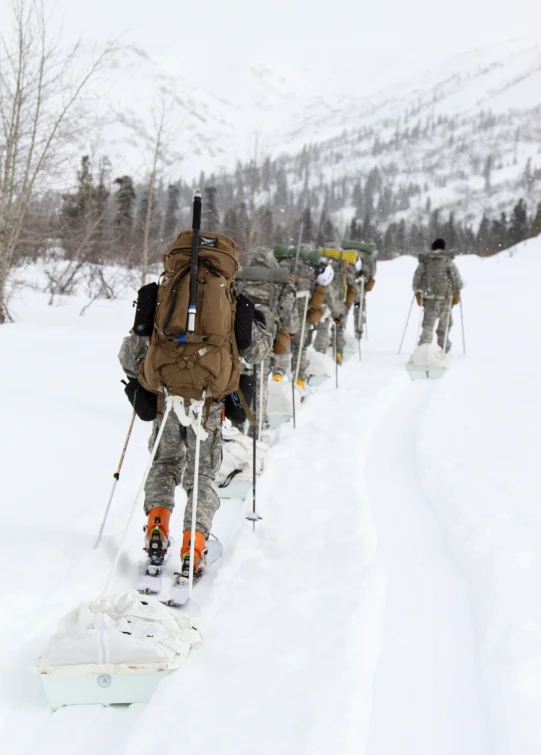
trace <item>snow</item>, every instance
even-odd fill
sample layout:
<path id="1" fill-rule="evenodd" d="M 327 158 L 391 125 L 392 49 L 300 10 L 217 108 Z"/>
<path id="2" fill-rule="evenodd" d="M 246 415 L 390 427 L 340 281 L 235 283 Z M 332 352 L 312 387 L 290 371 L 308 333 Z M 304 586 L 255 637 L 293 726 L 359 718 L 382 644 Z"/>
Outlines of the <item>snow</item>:
<path id="1" fill-rule="evenodd" d="M 144 469 L 149 428 L 137 422 L 100 551 L 92 550 L 130 419 L 115 353 L 132 320 L 131 295 L 114 302 L 97 301 L 79 318 L 83 298 L 65 298 L 58 307 L 47 307 L 45 295 L 25 290 L 13 305 L 18 323 L 0 328 L 4 433 L 0 439 L 4 525 L 4 589 L 0 630 L 0 742 L 11 755 L 125 754 L 211 752 L 240 755 L 339 753 L 343 755 L 538 755 L 541 744 L 541 602 L 541 519 L 537 492 L 541 371 L 538 282 L 541 269 L 541 237 L 491 259 L 464 257 L 456 261 L 467 283 L 463 296 L 468 354 L 462 355 L 459 321 L 453 327 L 451 368 L 440 381 L 411 382 L 404 367 L 416 341 L 417 311 L 413 312 L 402 356 L 396 354 L 411 299 L 412 258 L 380 263 L 376 285 L 368 300 L 369 341 L 363 344 L 363 363 L 353 356 L 341 367 L 338 391 L 332 379 L 316 389 L 298 410 L 297 428 L 281 427 L 258 486 L 258 507 L 263 518 L 254 531 L 244 517 L 248 502 L 225 500 L 215 521 L 226 550 L 216 573 L 197 587 L 201 611 L 197 619 L 205 644 L 192 650 L 184 666 L 163 682 L 150 703 L 127 708 L 73 707 L 50 713 L 37 677 L 28 672 L 64 614 L 101 593 Z M 136 513 L 111 591 L 131 588 L 141 556 L 143 514 Z M 184 495 L 179 490 L 172 527 L 179 538 Z"/>

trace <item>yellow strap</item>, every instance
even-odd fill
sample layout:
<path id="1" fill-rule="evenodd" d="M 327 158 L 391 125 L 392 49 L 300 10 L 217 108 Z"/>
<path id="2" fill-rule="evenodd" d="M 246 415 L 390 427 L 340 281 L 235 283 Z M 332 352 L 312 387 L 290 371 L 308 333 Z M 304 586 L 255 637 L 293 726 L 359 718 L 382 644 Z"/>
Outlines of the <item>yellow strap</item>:
<path id="1" fill-rule="evenodd" d="M 318 250 L 323 256 L 343 260 L 350 263 L 355 264 L 358 258 L 358 252 L 354 250 L 348 250 L 328 249 L 320 247 Z"/>

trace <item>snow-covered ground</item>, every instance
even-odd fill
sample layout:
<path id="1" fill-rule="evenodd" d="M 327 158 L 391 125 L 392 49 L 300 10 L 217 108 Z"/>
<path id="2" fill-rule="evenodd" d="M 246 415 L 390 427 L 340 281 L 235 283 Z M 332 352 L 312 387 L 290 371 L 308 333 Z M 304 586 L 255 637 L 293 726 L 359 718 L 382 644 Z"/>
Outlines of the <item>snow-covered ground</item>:
<path id="1" fill-rule="evenodd" d="M 260 521 L 254 535 L 239 501 L 223 502 L 215 526 L 227 549 L 214 579 L 201 584 L 203 646 L 193 650 L 184 667 L 165 680 L 148 706 L 65 708 L 51 714 L 37 678 L 27 671 L 64 613 L 102 590 L 147 458 L 147 426 L 136 425 L 101 550 L 92 550 L 130 418 L 115 354 L 133 316 L 130 296 L 118 302 L 97 302 L 80 318 L 81 301 L 66 298 L 59 307 L 46 307 L 46 297 L 30 292 L 13 305 L 18 323 L 0 328 L 3 433 L 0 440 L 4 580 L 0 632 L 0 743 L 10 755 L 193 753 L 314 755 L 331 752 L 342 755 L 537 755 L 541 750 L 541 521 L 537 491 L 541 371 L 538 282 L 541 271 L 541 238 L 492 259 L 462 258 L 457 262 L 468 284 L 463 296 L 468 355 L 462 357 L 459 323 L 453 329 L 454 360 L 442 381 L 411 383 L 403 366 L 414 345 L 417 311 L 412 319 L 402 357 L 396 353 L 410 301 L 414 261 L 406 258 L 380 264 L 376 287 L 369 297 L 369 339 L 362 364 L 353 356 L 341 369 L 339 390 L 329 380 L 299 410 L 297 430 L 283 426 L 259 484 Z M 143 513 L 130 531 L 114 589 L 130 588 L 141 554 Z M 183 496 L 180 491 L 172 528 L 179 534 Z"/>

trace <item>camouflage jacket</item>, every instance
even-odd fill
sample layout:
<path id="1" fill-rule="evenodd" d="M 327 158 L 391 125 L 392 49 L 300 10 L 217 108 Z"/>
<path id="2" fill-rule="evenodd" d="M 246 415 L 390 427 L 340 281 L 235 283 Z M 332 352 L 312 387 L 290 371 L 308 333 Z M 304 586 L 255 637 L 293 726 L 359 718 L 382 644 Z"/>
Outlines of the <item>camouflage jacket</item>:
<path id="1" fill-rule="evenodd" d="M 464 284 L 457 267 L 450 257 L 440 253 L 426 254 L 419 257 L 419 264 L 415 272 L 413 280 L 413 291 L 422 293 L 424 299 L 444 299 L 450 297 L 455 291 L 463 288 Z"/>
<path id="2" fill-rule="evenodd" d="M 299 327 L 299 323 L 296 305 L 296 290 L 291 282 L 283 283 L 275 283 L 267 281 L 246 281 L 236 280 L 235 285 L 237 293 L 241 293 L 251 299 L 258 309 L 262 311 L 265 316 L 267 328 L 274 338 L 280 329 L 284 329 L 292 334 L 296 333 Z M 272 251 L 262 247 L 257 247 L 250 253 L 249 266 L 258 267 L 265 269 L 277 271 L 281 269 Z"/>
<path id="3" fill-rule="evenodd" d="M 332 259 L 330 261 L 334 269 L 334 277 L 332 282 L 328 287 L 325 302 L 330 309 L 332 317 L 335 318 L 346 315 L 346 310 L 345 301 L 347 290 L 350 287 L 357 289 L 356 276 L 356 271 L 354 265 L 350 263 L 340 260 Z"/>
<path id="4" fill-rule="evenodd" d="M 359 250 L 358 255 L 362 262 L 362 269 L 365 281 L 371 278 L 375 278 L 376 272 L 376 259 L 375 255 L 368 252 L 360 251 Z"/>

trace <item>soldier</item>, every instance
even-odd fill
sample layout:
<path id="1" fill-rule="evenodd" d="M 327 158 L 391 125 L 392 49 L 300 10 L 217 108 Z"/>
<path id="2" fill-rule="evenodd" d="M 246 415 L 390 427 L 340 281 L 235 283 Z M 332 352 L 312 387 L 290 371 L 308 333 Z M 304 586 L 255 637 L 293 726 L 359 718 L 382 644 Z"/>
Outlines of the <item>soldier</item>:
<path id="1" fill-rule="evenodd" d="M 330 263 L 334 270 L 334 278 L 328 289 L 326 301 L 330 311 L 330 315 L 336 326 L 336 359 L 338 364 L 342 364 L 345 342 L 344 336 L 348 312 L 358 292 L 356 286 L 355 265 L 344 260 L 331 258 Z M 322 353 L 326 353 L 331 341 L 329 332 L 330 320 L 324 319 L 316 327 L 317 333 L 314 345 L 315 350 Z M 334 242 L 326 245 L 327 249 L 340 249 L 340 245 Z"/>
<path id="2" fill-rule="evenodd" d="M 361 288 L 360 281 L 361 275 L 364 279 L 364 294 L 370 292 L 373 288 L 375 284 L 377 250 L 369 251 L 366 249 L 358 249 L 359 259 L 355 266 L 358 292 L 355 298 L 354 310 L 355 318 L 355 335 L 358 340 L 362 338 L 364 327 L 366 320 L 366 296 L 362 295 L 362 315 L 359 311 L 361 306 Z"/>
<path id="3" fill-rule="evenodd" d="M 306 291 L 310 296 L 307 307 L 306 299 L 302 297 L 297 299 L 297 315 L 299 319 L 299 327 L 294 337 L 291 341 L 291 370 L 293 378 L 299 363 L 299 371 L 297 381 L 297 386 L 301 392 L 305 390 L 309 360 L 308 347 L 311 343 L 312 335 L 310 328 L 318 323 L 324 312 L 322 306 L 326 291 L 334 276 L 334 270 L 328 263 L 320 264 L 320 254 L 313 249 L 311 245 L 301 245 L 299 257 L 295 270 L 295 256 L 289 256 L 280 261 L 280 266 L 286 268 L 290 273 L 295 275 L 295 284 L 298 291 Z M 288 370 L 289 364 L 289 353 L 275 357 L 273 380 L 281 381 Z M 305 325 L 304 342 L 301 347 L 302 319 L 306 313 L 307 320 Z"/>
<path id="4" fill-rule="evenodd" d="M 181 425 L 175 413 L 170 412 L 145 487 L 144 512 L 148 516 L 144 549 L 152 556 L 152 563 L 163 563 L 169 544 L 169 526 L 171 514 L 175 504 L 175 489 L 181 482 L 187 495 L 187 504 L 185 510 L 181 551 L 182 573 L 187 575 L 189 571 L 190 537 L 195 461 L 196 433 L 192 428 Z M 210 405 L 205 425 L 208 437 L 200 442 L 199 485 L 197 507 L 194 573 L 199 574 L 205 568 L 205 551 L 214 516 L 220 505 L 220 500 L 212 485 L 222 463 L 222 400 L 213 400 Z M 263 360 L 271 348 L 272 340 L 261 316 L 255 316 L 252 309 L 251 334 L 251 345 L 238 353 L 248 364 L 257 364 Z M 128 378 L 136 380 L 139 376 L 139 366 L 147 352 L 147 339 L 132 333 L 123 340 L 119 355 L 121 366 Z M 159 416 L 154 422 L 148 450 L 153 448 L 161 423 Z M 237 309 L 237 320 L 243 315 Z"/>
<path id="5" fill-rule="evenodd" d="M 280 267 L 272 250 L 259 246 L 251 251 L 248 265 L 238 275 L 236 281 L 237 292 L 243 294 L 255 304 L 256 310 L 263 313 L 268 331 L 273 339 L 273 354 L 277 356 L 288 354 L 290 347 L 290 339 L 297 332 L 299 325 L 296 304 L 296 291 L 288 271 Z M 268 380 L 271 370 L 273 355 L 269 355 L 261 366 L 260 378 L 263 391 L 259 402 L 263 407 L 262 423 L 266 422 L 267 417 L 266 413 L 268 389 Z M 278 380 L 283 378 L 278 373 Z"/>
<path id="6" fill-rule="evenodd" d="M 452 307 L 460 301 L 460 292 L 464 284 L 459 272 L 450 255 L 443 254 L 446 246 L 444 239 L 438 238 L 432 244 L 432 252 L 419 257 L 419 264 L 415 272 L 413 280 L 413 287 L 418 305 L 424 307 L 424 312 L 421 337 L 418 345 L 432 343 L 434 328 L 437 319 L 438 323 L 436 332 L 439 346 L 448 353 L 451 347 L 451 342 L 448 336 L 453 323 L 451 313 Z"/>

